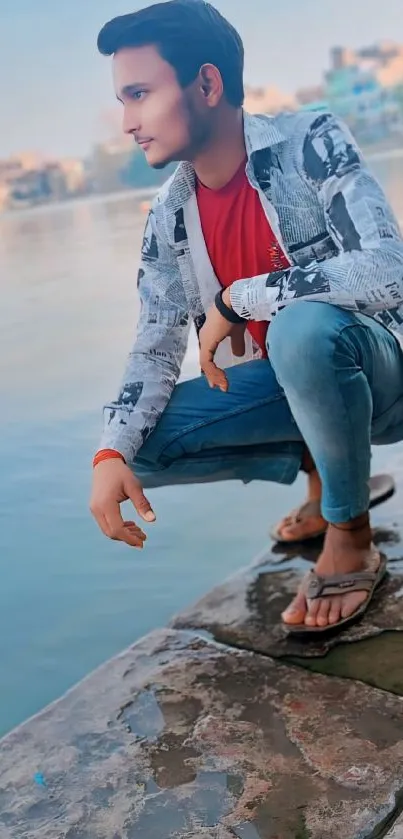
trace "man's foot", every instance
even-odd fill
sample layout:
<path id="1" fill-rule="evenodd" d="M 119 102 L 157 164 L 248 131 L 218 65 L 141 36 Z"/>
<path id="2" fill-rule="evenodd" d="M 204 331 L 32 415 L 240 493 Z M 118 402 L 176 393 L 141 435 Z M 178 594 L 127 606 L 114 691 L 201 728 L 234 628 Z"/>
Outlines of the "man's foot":
<path id="1" fill-rule="evenodd" d="M 313 539 L 325 534 L 327 527 L 327 523 L 321 514 L 321 510 L 320 501 L 307 501 L 302 506 L 291 512 L 288 516 L 284 517 L 274 530 L 271 533 L 272 538 L 277 542 L 282 543 L 293 543 Z"/>
<path id="2" fill-rule="evenodd" d="M 281 521 L 271 532 L 272 539 L 281 544 L 289 544 L 309 540 L 325 534 L 327 529 L 327 523 L 321 514 L 321 494 L 322 488 L 318 473 L 314 470 L 308 473 L 308 500 L 300 507 L 281 520 Z M 395 483 L 393 477 L 387 474 L 380 474 L 371 477 L 369 481 L 370 496 L 369 503 L 370 510 L 392 497 L 395 491 Z"/>
<path id="3" fill-rule="evenodd" d="M 380 556 L 371 543 L 371 532 L 368 514 L 346 525 L 328 525 L 324 548 L 315 567 L 315 572 L 323 577 L 365 571 L 377 572 L 380 562 Z M 302 625 L 309 627 L 325 627 L 334 625 L 354 614 L 361 605 L 368 597 L 368 591 L 357 591 L 334 596 L 329 596 L 308 601 L 302 588 L 282 616 L 284 624 L 291 626 Z"/>
<path id="4" fill-rule="evenodd" d="M 272 534 L 277 541 L 290 543 L 313 538 L 325 533 L 327 528 L 327 523 L 321 514 L 321 503 L 322 487 L 318 472 L 309 462 L 305 462 L 305 466 L 304 471 L 307 471 L 308 487 L 308 494 L 307 501 L 297 509 L 283 519 Z"/>

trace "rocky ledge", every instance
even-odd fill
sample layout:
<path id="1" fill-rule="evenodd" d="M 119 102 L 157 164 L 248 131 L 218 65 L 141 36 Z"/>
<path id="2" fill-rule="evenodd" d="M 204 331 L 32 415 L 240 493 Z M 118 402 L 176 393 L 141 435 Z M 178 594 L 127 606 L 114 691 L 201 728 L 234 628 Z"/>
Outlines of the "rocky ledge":
<path id="1" fill-rule="evenodd" d="M 0 839 L 267 839 L 403 839 L 403 576 L 398 529 L 387 529 L 383 516 L 393 520 L 394 500 L 378 517 L 377 540 L 390 559 L 390 575 L 362 624 L 326 641 L 297 643 L 286 638 L 279 625 L 279 615 L 318 549 L 270 552 L 173 620 L 172 628 L 153 633 L 96 671 L 60 700 L 0 741 Z"/>

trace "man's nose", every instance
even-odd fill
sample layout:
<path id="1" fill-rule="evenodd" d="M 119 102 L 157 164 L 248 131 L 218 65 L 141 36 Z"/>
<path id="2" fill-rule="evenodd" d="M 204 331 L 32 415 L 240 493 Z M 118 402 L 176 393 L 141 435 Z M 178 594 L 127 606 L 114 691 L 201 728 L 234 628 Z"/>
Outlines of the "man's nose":
<path id="1" fill-rule="evenodd" d="M 126 134 L 130 134 L 139 133 L 140 125 L 137 109 L 126 107 L 124 111 L 123 120 L 123 132 Z"/>

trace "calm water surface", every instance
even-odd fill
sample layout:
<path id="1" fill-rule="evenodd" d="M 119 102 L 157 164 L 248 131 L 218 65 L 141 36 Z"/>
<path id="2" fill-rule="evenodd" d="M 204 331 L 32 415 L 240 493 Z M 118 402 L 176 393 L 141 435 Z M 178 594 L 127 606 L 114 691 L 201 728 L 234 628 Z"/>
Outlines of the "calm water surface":
<path id="1" fill-rule="evenodd" d="M 91 458 L 100 436 L 102 403 L 115 396 L 134 331 L 137 314 L 136 272 L 144 218 L 133 195 L 116 200 L 87 202 L 32 211 L 0 218 L 0 275 L 2 302 L 0 321 L 1 414 L 0 427 L 0 735 L 48 703 L 100 663 L 154 627 L 165 624 L 171 615 L 236 569 L 248 563 L 266 545 L 268 527 L 298 499 L 299 483 L 289 489 L 256 483 L 245 488 L 237 483 L 156 490 L 149 493 L 158 516 L 158 523 L 150 531 L 146 550 L 141 554 L 106 540 L 98 531 L 87 510 L 91 471 Z M 403 158 L 373 163 L 399 215 L 403 221 Z M 183 373 L 187 377 L 196 372 L 197 350 L 192 339 Z M 386 453 L 375 453 L 375 465 L 379 466 Z"/>

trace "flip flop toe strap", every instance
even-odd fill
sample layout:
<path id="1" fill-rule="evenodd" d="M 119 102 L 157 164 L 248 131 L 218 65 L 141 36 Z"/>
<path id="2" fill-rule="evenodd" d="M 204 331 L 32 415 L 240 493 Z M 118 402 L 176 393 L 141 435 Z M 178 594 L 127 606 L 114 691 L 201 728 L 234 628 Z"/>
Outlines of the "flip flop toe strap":
<path id="1" fill-rule="evenodd" d="M 377 580 L 377 574 L 369 571 L 359 572 L 355 572 L 348 574 L 323 577 L 311 570 L 307 581 L 306 596 L 308 600 L 314 600 L 323 597 L 346 594 L 352 592 L 371 592 Z"/>

